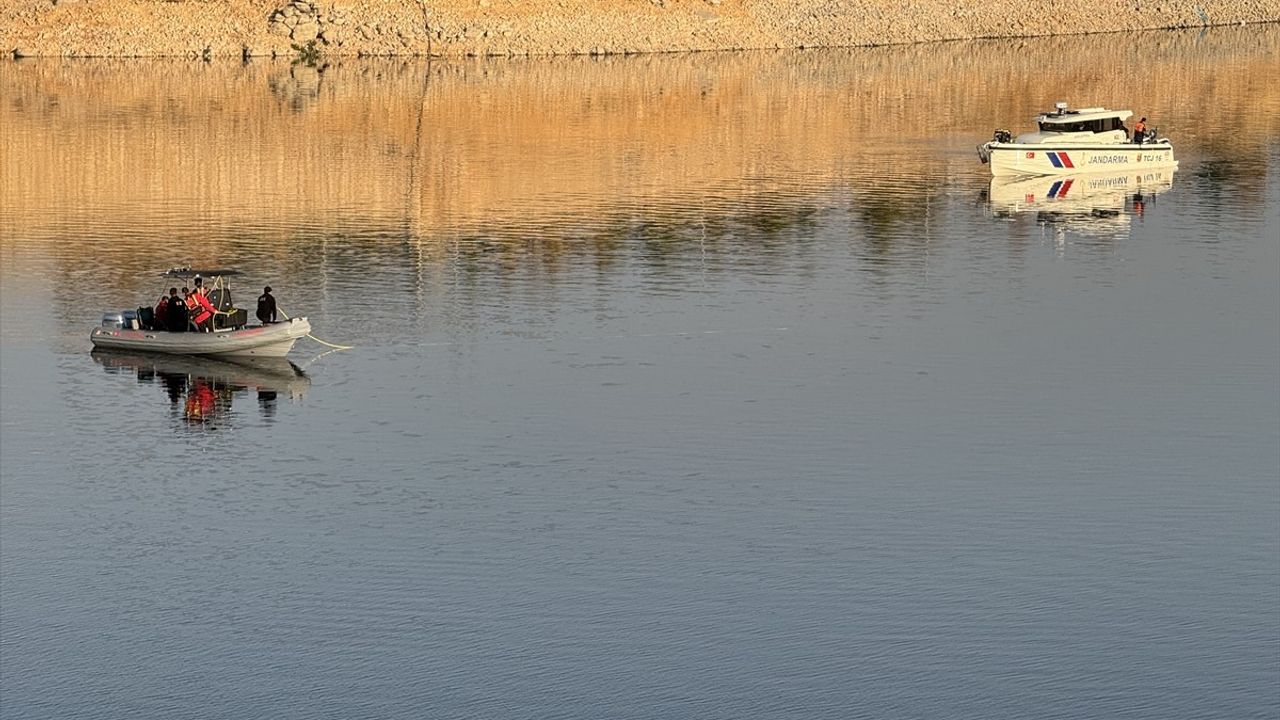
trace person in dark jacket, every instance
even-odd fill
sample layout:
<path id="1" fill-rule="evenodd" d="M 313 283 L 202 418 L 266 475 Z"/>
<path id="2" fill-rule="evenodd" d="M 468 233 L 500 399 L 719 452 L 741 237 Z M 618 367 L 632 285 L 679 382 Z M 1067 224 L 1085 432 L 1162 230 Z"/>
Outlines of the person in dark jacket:
<path id="1" fill-rule="evenodd" d="M 277 307 L 275 299 L 271 294 L 272 290 L 271 286 L 266 286 L 262 295 L 258 297 L 256 316 L 264 325 L 277 322 Z"/>
<path id="2" fill-rule="evenodd" d="M 189 314 L 184 299 L 178 293 L 176 288 L 170 288 L 166 311 L 165 324 L 168 330 L 172 332 L 185 332 L 188 328 Z"/>

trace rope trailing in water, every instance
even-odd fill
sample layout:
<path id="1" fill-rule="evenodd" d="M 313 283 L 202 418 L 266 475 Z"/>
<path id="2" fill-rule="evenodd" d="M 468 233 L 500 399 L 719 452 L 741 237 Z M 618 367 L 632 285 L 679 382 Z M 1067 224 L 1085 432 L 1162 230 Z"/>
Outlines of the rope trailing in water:
<path id="1" fill-rule="evenodd" d="M 328 342 L 316 337 L 312 334 L 308 334 L 307 337 L 325 346 L 338 350 L 346 350 L 353 349 L 354 346 L 348 346 L 340 345 Z"/>
<path id="2" fill-rule="evenodd" d="M 309 333 L 306 337 L 307 337 L 325 346 L 338 350 L 349 350 L 354 348 L 354 346 L 348 346 L 331 343 L 321 339 Z M 286 319 L 291 319 L 289 315 L 277 304 L 277 309 L 282 316 Z"/>

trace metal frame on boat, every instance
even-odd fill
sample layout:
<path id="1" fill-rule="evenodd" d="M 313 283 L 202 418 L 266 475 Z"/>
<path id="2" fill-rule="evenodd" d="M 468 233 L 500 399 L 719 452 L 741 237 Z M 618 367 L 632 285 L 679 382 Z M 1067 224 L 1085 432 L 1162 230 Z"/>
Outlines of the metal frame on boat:
<path id="1" fill-rule="evenodd" d="M 993 176 L 1038 175 L 1073 175 L 1092 172 L 1143 171 L 1154 168 L 1177 168 L 1171 141 L 1152 130 L 1139 137 L 1140 142 L 1131 141 L 1123 122 L 1134 114 L 1128 110 L 1109 110 L 1102 108 L 1068 109 L 1066 103 L 1058 103 L 1055 111 L 1036 116 L 1037 131 L 1013 137 L 1007 130 L 997 129 L 991 141 L 978 146 L 978 157 L 984 163 L 990 163 Z"/>

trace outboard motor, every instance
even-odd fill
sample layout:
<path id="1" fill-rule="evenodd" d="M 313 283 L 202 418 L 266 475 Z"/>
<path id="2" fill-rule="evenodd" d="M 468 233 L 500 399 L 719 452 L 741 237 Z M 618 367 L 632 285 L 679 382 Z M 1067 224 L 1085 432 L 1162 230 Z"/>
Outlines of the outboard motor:
<path id="1" fill-rule="evenodd" d="M 1012 136 L 1009 131 L 1002 129 L 995 129 L 992 140 L 976 147 L 977 153 L 981 162 L 985 164 L 990 161 L 991 153 L 991 146 L 995 144 L 1008 143 L 1012 141 Z"/>
<path id="2" fill-rule="evenodd" d="M 101 322 L 101 327 L 108 329 L 140 329 L 136 310 L 105 312 Z"/>
<path id="3" fill-rule="evenodd" d="M 101 323 L 101 327 L 107 329 L 124 329 L 124 316 L 123 312 L 117 311 L 113 311 L 104 313 Z"/>

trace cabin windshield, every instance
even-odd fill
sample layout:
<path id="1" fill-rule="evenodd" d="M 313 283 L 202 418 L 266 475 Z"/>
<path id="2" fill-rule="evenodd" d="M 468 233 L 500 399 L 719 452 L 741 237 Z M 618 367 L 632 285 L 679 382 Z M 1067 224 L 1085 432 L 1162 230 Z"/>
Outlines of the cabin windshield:
<path id="1" fill-rule="evenodd" d="M 1086 132 L 1100 133 L 1123 128 L 1123 123 L 1119 118 L 1112 117 L 1093 120 L 1069 122 L 1039 122 L 1039 128 L 1041 132 L 1054 132 L 1063 133 Z"/>

